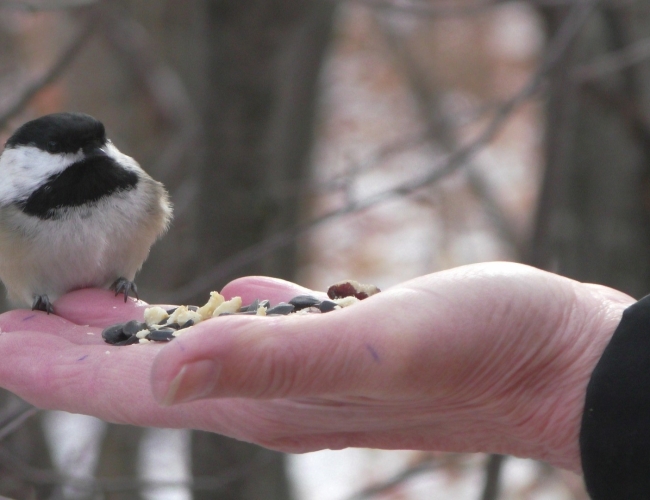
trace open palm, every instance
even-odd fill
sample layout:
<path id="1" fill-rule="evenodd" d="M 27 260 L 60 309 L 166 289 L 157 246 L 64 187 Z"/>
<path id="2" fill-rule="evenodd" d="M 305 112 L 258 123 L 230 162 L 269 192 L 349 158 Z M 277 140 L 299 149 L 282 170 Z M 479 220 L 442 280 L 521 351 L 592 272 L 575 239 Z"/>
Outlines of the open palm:
<path id="1" fill-rule="evenodd" d="M 192 428 L 213 431 L 280 450 L 294 452 L 355 446 L 383 448 L 497 452 L 541 459 L 561 467 L 579 470 L 578 434 L 586 384 L 625 307 L 634 299 L 603 286 L 583 284 L 525 266 L 503 262 L 467 266 L 421 277 L 396 286 L 343 310 L 325 314 L 280 317 L 230 316 L 205 321 L 170 343 L 113 347 L 100 339 L 103 326 L 142 317 L 145 304 L 132 301 L 125 303 L 103 290 L 82 290 L 68 294 L 54 303 L 57 316 L 20 309 L 0 315 L 0 384 L 39 407 L 93 415 L 111 422 L 148 426 Z M 271 278 L 249 277 L 232 282 L 221 291 L 228 297 L 238 295 L 247 303 L 258 297 L 276 303 L 307 291 L 300 286 Z"/>

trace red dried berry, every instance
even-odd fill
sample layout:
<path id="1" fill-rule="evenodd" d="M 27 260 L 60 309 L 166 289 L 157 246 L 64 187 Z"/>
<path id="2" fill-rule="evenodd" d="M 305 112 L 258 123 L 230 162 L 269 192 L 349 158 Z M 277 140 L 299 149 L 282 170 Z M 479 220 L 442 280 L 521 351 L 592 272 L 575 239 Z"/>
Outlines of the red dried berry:
<path id="1" fill-rule="evenodd" d="M 352 296 L 360 300 L 365 299 L 374 294 L 380 291 L 375 285 L 363 285 L 353 280 L 346 281 L 342 281 L 330 286 L 327 292 L 330 299 L 339 299 Z"/>
<path id="2" fill-rule="evenodd" d="M 327 292 L 328 297 L 332 299 L 338 299 L 347 297 L 352 296 L 356 296 L 357 291 L 351 283 L 347 282 L 342 282 L 330 286 Z"/>

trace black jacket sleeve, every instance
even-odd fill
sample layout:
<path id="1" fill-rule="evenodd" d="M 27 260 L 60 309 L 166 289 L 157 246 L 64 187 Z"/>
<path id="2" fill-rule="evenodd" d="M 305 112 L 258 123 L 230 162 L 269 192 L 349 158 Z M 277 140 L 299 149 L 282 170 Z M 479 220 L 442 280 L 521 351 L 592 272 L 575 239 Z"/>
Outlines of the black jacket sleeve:
<path id="1" fill-rule="evenodd" d="M 588 385 L 580 435 L 581 460 L 587 489 L 593 500 L 650 500 L 650 296 L 647 296 L 625 310 L 620 323 L 594 370 Z"/>

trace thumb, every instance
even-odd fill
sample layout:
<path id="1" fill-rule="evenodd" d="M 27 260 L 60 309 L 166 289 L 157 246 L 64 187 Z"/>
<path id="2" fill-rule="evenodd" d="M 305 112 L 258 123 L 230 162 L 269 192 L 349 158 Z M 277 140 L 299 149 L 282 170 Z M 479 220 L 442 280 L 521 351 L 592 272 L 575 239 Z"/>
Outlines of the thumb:
<path id="1" fill-rule="evenodd" d="M 371 298 L 351 308 L 324 314 L 282 316 L 274 317 L 234 316 L 215 318 L 201 323 L 163 348 L 154 361 L 151 378 L 153 394 L 158 402 L 165 405 L 212 397 L 245 397 L 269 399 L 274 398 L 315 396 L 328 394 L 365 393 L 383 387 L 391 361 L 397 354 L 387 347 L 385 338 L 368 328 L 358 328 L 362 324 L 368 322 L 363 310 L 372 308 Z"/>

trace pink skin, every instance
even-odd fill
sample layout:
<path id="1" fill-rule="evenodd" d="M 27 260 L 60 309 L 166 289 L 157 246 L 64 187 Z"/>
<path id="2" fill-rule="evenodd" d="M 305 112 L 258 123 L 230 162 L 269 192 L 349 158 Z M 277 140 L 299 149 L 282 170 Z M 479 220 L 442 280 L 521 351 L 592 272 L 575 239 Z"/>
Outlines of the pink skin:
<path id="1" fill-rule="evenodd" d="M 428 275 L 397 285 L 350 308 L 326 314 L 285 317 L 224 317 L 203 322 L 172 343 L 113 347 L 101 341 L 101 326 L 141 317 L 145 304 L 131 299 L 126 303 L 103 290 L 82 290 L 65 295 L 54 304 L 57 316 L 17 309 L 0 316 L 0 385 L 40 407 L 93 415 L 112 422 L 149 426 L 194 428 L 216 432 L 283 451 L 298 452 L 359 446 L 392 449 L 445 450 L 459 452 L 498 452 L 539 459 L 579 472 L 578 434 L 586 384 L 625 307 L 635 301 L 628 296 L 603 286 L 584 284 L 518 264 L 494 263 L 472 265 Z M 273 304 L 309 291 L 297 285 L 269 278 L 249 277 L 230 282 L 223 290 L 225 297 L 242 296 L 244 304 L 256 298 L 269 298 Z"/>

